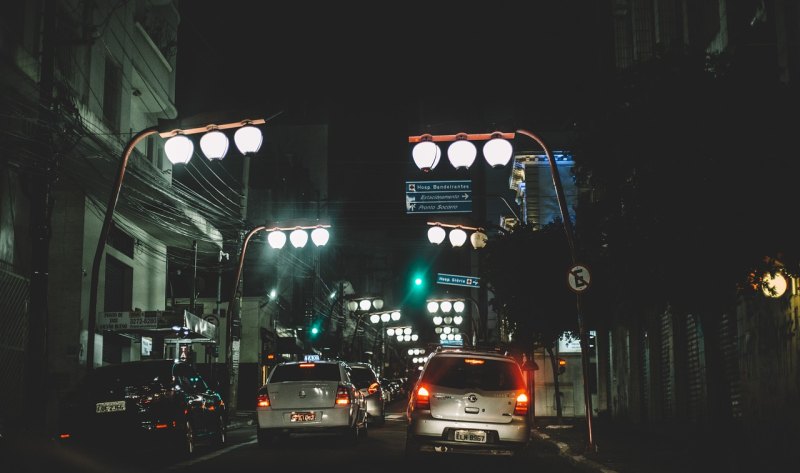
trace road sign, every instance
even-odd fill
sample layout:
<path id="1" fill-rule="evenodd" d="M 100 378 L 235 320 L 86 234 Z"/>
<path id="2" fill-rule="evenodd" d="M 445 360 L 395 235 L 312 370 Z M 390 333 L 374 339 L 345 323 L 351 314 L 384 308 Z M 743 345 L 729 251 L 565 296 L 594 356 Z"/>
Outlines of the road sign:
<path id="1" fill-rule="evenodd" d="M 474 288 L 479 288 L 479 277 L 469 276 L 455 275 L 439 273 L 437 275 L 437 284 L 462 286 Z"/>
<path id="2" fill-rule="evenodd" d="M 451 180 L 449 181 L 407 181 L 405 184 L 406 210 L 408 214 L 427 213 L 468 213 L 472 211 L 471 180 Z"/>
<path id="3" fill-rule="evenodd" d="M 583 265 L 574 265 L 569 270 L 567 276 L 568 283 L 571 290 L 577 293 L 582 292 L 589 288 L 591 277 L 589 269 Z"/>

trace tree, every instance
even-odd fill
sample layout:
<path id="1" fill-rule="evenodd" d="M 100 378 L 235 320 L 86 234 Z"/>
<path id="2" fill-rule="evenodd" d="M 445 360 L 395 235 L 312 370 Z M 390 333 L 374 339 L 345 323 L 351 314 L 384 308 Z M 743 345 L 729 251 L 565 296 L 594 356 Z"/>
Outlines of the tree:
<path id="1" fill-rule="evenodd" d="M 560 398 L 557 361 L 554 349 L 559 338 L 566 332 L 577 338 L 578 333 L 575 295 L 568 289 L 566 274 L 572 262 L 562 222 L 556 221 L 536 231 L 531 225 L 523 225 L 508 233 L 500 234 L 487 245 L 483 256 L 481 278 L 487 281 L 488 287 L 495 295 L 490 303 L 507 325 L 512 343 L 520 348 L 530 358 L 536 348 L 544 348 L 548 354 L 553 368 L 556 397 L 557 417 L 561 418 L 562 412 Z"/>

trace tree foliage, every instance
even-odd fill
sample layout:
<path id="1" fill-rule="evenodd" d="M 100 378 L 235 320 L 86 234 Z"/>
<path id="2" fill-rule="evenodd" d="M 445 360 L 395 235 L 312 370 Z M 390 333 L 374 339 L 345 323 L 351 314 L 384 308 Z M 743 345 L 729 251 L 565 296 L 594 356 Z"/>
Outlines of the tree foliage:
<path id="1" fill-rule="evenodd" d="M 488 282 L 488 287 L 495 294 L 489 304 L 507 320 L 513 340 L 527 347 L 540 346 L 553 346 L 560 335 L 566 331 L 577 332 L 576 297 L 568 288 L 566 275 L 571 263 L 569 248 L 561 222 L 556 222 L 536 231 L 529 225 L 523 225 L 508 233 L 497 236 L 486 246 L 481 267 L 481 277 Z"/>

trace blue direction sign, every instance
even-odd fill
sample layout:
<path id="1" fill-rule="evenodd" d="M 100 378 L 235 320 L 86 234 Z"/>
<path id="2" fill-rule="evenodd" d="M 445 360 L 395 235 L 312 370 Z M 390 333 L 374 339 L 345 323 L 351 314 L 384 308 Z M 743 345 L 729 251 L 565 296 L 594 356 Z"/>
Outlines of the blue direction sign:
<path id="1" fill-rule="evenodd" d="M 456 275 L 437 273 L 437 284 L 461 286 L 475 288 L 479 287 L 479 277 Z"/>
<path id="2" fill-rule="evenodd" d="M 452 180 L 450 181 L 407 181 L 405 185 L 406 205 L 407 214 L 424 213 L 467 213 L 472 211 L 471 180 Z"/>

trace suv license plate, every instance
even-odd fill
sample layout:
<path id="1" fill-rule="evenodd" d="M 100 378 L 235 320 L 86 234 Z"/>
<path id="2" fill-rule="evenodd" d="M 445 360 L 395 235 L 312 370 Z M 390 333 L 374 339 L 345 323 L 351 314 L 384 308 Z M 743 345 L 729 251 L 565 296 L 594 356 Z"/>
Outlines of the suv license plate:
<path id="1" fill-rule="evenodd" d="M 486 443 L 487 437 L 486 432 L 482 430 L 455 430 L 454 437 L 456 441 L 470 442 L 475 443 Z"/>
<path id="2" fill-rule="evenodd" d="M 126 403 L 123 399 L 123 401 L 118 401 L 102 402 L 96 403 L 96 413 L 104 413 L 126 411 Z"/>
<path id="3" fill-rule="evenodd" d="M 309 422 L 315 420 L 315 412 L 292 412 L 290 418 L 290 422 Z"/>

